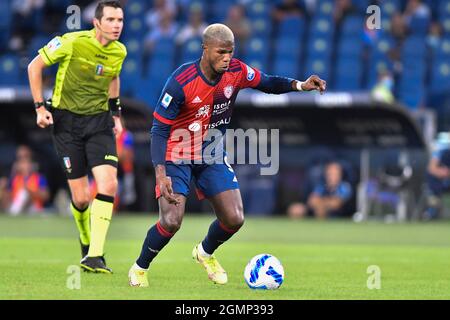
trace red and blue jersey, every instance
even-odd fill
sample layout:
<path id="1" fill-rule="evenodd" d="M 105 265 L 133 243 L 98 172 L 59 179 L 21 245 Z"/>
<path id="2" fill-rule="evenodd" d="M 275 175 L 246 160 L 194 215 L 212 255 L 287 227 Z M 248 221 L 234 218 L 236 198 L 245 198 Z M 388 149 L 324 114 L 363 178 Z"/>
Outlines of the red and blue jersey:
<path id="1" fill-rule="evenodd" d="M 292 91 L 292 79 L 266 75 L 255 68 L 249 66 L 237 59 L 232 59 L 228 70 L 219 76 L 216 82 L 212 83 L 204 76 L 200 68 L 200 60 L 182 65 L 171 76 L 166 83 L 153 114 L 154 118 L 152 130 L 152 158 L 155 165 L 165 161 L 196 160 L 202 160 L 202 151 L 210 142 L 205 139 L 211 129 L 219 129 L 223 134 L 231 120 L 234 105 L 238 92 L 245 88 L 253 88 L 270 93 L 282 93 Z"/>

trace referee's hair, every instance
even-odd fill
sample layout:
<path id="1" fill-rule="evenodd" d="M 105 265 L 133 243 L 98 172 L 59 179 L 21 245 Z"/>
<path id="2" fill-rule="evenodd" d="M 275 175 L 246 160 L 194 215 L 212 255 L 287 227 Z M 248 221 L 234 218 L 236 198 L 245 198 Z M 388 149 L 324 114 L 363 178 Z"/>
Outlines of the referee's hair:
<path id="1" fill-rule="evenodd" d="M 123 9 L 121 4 L 120 1 L 116 0 L 105 0 L 99 2 L 95 10 L 95 18 L 99 20 L 103 17 L 103 8 L 106 7 L 110 7 Z"/>
<path id="2" fill-rule="evenodd" d="M 202 40 L 204 45 L 212 41 L 226 42 L 230 42 L 234 43 L 234 36 L 232 30 L 227 26 L 223 24 L 215 23 L 217 24 L 212 24 L 210 25 L 204 30 Z"/>

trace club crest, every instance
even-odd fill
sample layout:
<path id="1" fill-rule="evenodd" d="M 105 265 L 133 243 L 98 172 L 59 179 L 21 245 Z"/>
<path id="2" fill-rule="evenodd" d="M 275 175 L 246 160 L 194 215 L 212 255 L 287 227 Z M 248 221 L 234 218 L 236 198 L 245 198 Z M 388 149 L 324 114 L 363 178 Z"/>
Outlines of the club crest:
<path id="1" fill-rule="evenodd" d="M 228 99 L 232 96 L 234 89 L 232 85 L 229 85 L 224 88 L 224 94 L 227 99 Z"/>

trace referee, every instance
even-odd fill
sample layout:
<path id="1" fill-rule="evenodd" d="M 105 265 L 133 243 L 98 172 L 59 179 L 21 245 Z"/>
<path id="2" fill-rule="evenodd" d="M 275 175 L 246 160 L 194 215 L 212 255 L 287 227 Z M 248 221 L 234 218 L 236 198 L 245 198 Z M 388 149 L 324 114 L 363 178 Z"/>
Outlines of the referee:
<path id="1" fill-rule="evenodd" d="M 72 32 L 54 38 L 45 46 L 28 66 L 29 81 L 37 115 L 37 125 L 42 128 L 51 127 L 52 137 L 57 154 L 66 175 L 71 194 L 71 209 L 80 234 L 82 257 L 80 265 L 85 271 L 105 273 L 113 273 L 107 266 L 104 257 L 104 244 L 112 215 L 114 198 L 117 190 L 117 170 L 118 162 L 115 137 L 122 132 L 120 117 L 121 110 L 119 97 L 120 87 L 119 76 L 126 53 L 126 47 L 118 41 L 123 28 L 123 9 L 118 1 L 103 1 L 98 4 L 93 21 L 95 29 L 87 31 Z M 59 62 L 53 93 L 51 107 L 44 102 L 42 90 L 42 69 Z M 90 206 L 90 192 L 88 178 L 90 168 L 97 186 L 98 193 Z"/>

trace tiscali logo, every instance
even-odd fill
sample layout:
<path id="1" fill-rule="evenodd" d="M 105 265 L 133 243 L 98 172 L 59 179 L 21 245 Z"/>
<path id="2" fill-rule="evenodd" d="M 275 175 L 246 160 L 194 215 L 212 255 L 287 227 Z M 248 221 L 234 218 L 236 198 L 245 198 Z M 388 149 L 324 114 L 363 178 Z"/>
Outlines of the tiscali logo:
<path id="1" fill-rule="evenodd" d="M 193 132 L 196 132 L 201 129 L 201 123 L 197 122 L 192 122 L 194 123 L 191 123 L 188 127 L 189 130 Z"/>

